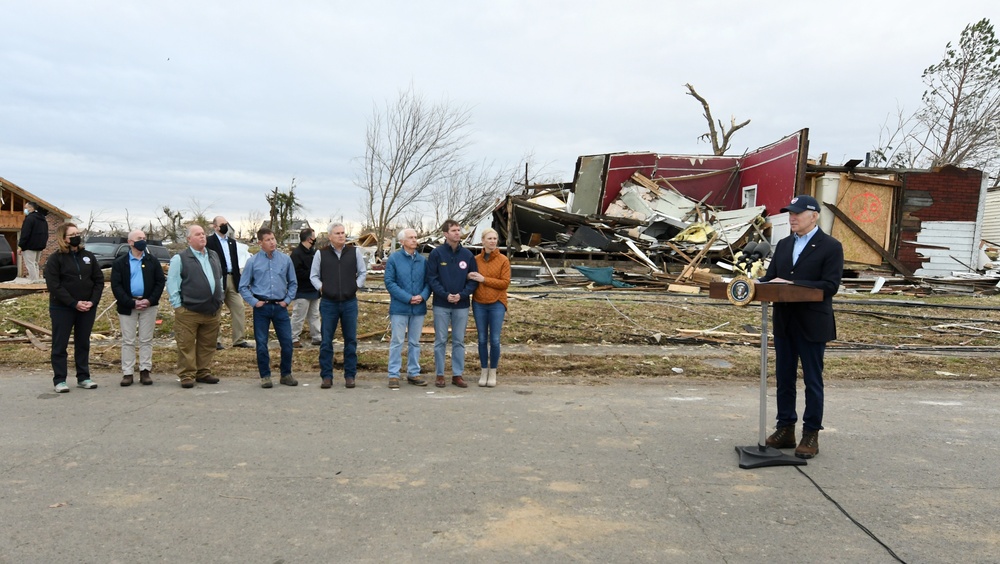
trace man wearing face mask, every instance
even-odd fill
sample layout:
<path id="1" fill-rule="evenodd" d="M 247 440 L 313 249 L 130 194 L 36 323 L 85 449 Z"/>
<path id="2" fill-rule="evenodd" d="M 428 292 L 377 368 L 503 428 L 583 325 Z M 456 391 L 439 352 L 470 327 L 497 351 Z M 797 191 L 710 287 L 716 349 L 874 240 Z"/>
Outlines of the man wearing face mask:
<path id="1" fill-rule="evenodd" d="M 311 343 L 315 346 L 319 346 L 321 342 L 321 329 L 319 309 L 320 295 L 310 281 L 310 271 L 314 255 L 316 251 L 315 246 L 316 239 L 314 230 L 309 227 L 300 231 L 300 245 L 291 252 L 291 259 L 294 267 L 297 280 L 297 293 L 295 297 L 291 322 L 291 326 L 294 348 L 301 348 L 300 335 L 306 320 L 308 318 Z"/>
<path id="2" fill-rule="evenodd" d="M 245 340 L 245 330 L 246 326 L 244 301 L 239 293 L 240 275 L 240 267 L 236 242 L 233 238 L 232 228 L 224 216 L 216 216 L 212 224 L 214 232 L 207 240 L 207 248 L 216 252 L 220 259 L 224 272 L 223 280 L 224 292 L 224 302 L 230 313 L 232 330 L 232 342 L 234 347 L 249 348 L 255 347 Z M 216 345 L 216 349 L 223 349 L 221 340 Z"/>
<path id="3" fill-rule="evenodd" d="M 32 282 L 37 282 L 41 279 L 39 275 L 38 264 L 39 255 L 45 248 L 48 242 L 49 233 L 47 221 L 35 202 L 25 202 L 24 211 L 26 215 L 21 227 L 21 232 L 18 244 L 19 252 L 23 258 L 28 278 Z"/>
<path id="4" fill-rule="evenodd" d="M 57 228 L 55 236 L 58 244 L 58 250 L 50 255 L 44 267 L 44 275 L 50 298 L 49 308 L 52 330 L 52 342 L 51 359 L 55 392 L 62 393 L 71 391 L 66 383 L 68 374 L 67 359 L 70 334 L 74 336 L 74 353 L 77 387 L 91 389 L 99 387 L 90 379 L 89 362 L 90 337 L 104 286 L 104 277 L 96 257 L 85 249 L 77 226 L 72 223 L 65 223 Z"/>
<path id="5" fill-rule="evenodd" d="M 129 386 L 133 383 L 136 360 L 136 334 L 138 330 L 138 352 L 141 385 L 153 384 L 150 374 L 152 367 L 152 345 L 159 300 L 164 290 L 166 279 L 158 260 L 146 252 L 146 236 L 142 230 L 133 230 L 128 236 L 130 252 L 116 258 L 111 268 L 111 287 L 116 299 L 122 336 L 122 349 L 121 356 L 123 376 L 120 386 Z"/>

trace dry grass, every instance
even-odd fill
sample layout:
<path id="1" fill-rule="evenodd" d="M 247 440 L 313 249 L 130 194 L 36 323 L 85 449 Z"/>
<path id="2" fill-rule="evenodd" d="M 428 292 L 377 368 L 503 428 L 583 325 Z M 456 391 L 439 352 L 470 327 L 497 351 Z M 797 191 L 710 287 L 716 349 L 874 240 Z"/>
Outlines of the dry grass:
<path id="1" fill-rule="evenodd" d="M 516 291 L 522 299 L 512 298 L 504 331 L 503 371 L 510 375 L 599 384 L 623 377 L 651 379 L 669 377 L 753 381 L 759 377 L 759 342 L 760 310 L 756 307 L 739 308 L 703 297 L 641 292 L 598 293 L 550 288 L 532 292 Z M 937 379 L 994 380 L 993 353 L 980 351 L 972 355 L 958 353 L 932 354 L 880 350 L 845 354 L 836 351 L 844 344 L 908 347 L 1000 347 L 1000 297 L 940 297 L 920 299 L 921 307 L 902 307 L 883 296 L 847 295 L 836 300 L 839 341 L 831 344 L 825 369 L 828 379 Z M 388 297 L 383 291 L 362 294 L 359 335 L 376 334 L 364 341 L 358 364 L 361 372 L 385 373 L 387 351 L 376 344 L 387 329 Z M 8 337 L 23 336 L 23 328 L 4 320 L 12 317 L 49 327 L 47 295 L 38 294 L 0 302 L 0 330 Z M 97 320 L 91 358 L 96 367 L 115 370 L 120 360 L 116 312 L 111 308 Z M 48 353 L 25 343 L 0 342 L 0 367 L 45 369 L 49 362 Z M 161 304 L 154 364 L 172 369 L 176 361 L 172 340 L 173 311 L 165 300 Z M 227 349 L 216 353 L 215 361 L 229 373 L 256 376 L 254 356 L 249 350 Z M 305 375 L 318 373 L 318 349 L 308 347 L 296 351 L 294 372 Z M 743 336 L 704 336 L 691 340 L 679 332 L 683 329 L 751 334 Z M 473 332 L 469 332 L 467 365 L 477 364 Z M 99 310 L 103 312 L 114 300 L 107 289 Z M 432 365 L 429 342 L 424 347 L 423 365 Z M 223 314 L 223 341 L 229 336 L 228 314 Z M 664 346 L 651 346 L 657 335 Z"/>

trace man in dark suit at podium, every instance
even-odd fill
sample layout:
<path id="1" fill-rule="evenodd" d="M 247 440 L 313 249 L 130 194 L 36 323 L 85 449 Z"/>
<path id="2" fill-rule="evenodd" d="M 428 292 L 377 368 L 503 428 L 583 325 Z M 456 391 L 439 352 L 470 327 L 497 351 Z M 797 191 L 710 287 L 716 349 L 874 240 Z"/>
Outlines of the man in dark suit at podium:
<path id="1" fill-rule="evenodd" d="M 823 290 L 823 302 L 778 302 L 773 304 L 773 328 L 775 355 L 777 419 L 776 430 L 766 441 L 766 446 L 777 448 L 795 448 L 795 457 L 807 459 L 818 455 L 818 433 L 822 428 L 824 395 L 822 374 L 826 343 L 836 339 L 836 327 L 831 298 L 838 292 L 843 272 L 843 249 L 841 243 L 821 230 L 817 224 L 821 207 L 815 198 L 805 195 L 796 197 L 780 211 L 789 213 L 791 235 L 779 241 L 762 282 L 787 282 Z M 802 438 L 797 447 L 795 442 L 796 406 L 796 379 L 800 360 L 802 366 L 805 391 Z"/>

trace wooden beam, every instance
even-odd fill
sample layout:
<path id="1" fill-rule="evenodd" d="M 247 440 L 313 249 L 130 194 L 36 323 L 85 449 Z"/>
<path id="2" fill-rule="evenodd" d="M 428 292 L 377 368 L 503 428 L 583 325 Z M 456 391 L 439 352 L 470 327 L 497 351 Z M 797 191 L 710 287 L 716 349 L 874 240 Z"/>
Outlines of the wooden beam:
<path id="1" fill-rule="evenodd" d="M 23 321 L 13 318 L 5 318 L 6 321 L 19 325 L 36 333 L 42 334 L 51 337 L 52 335 L 51 330 L 45 328 L 34 324 L 29 322 Z"/>
<path id="2" fill-rule="evenodd" d="M 49 350 L 47 346 L 42 343 L 34 334 L 30 329 L 26 329 L 25 332 L 32 345 L 36 347 L 37 349 L 45 351 Z"/>
<path id="3" fill-rule="evenodd" d="M 850 180 L 862 183 L 866 183 L 898 188 L 903 186 L 903 181 L 886 179 L 875 177 L 856 174 L 852 173 L 847 173 Z"/>
<path id="4" fill-rule="evenodd" d="M 845 213 L 833 204 L 824 202 L 824 205 L 830 209 L 834 214 L 840 220 L 873 249 L 876 251 L 908 281 L 913 282 L 917 282 L 913 272 L 893 256 L 878 243 L 866 233 Z"/>
<path id="5" fill-rule="evenodd" d="M 682 258 L 688 262 L 688 264 L 693 264 L 693 260 L 682 250 L 670 241 L 666 241 L 666 244 Z"/>
<path id="6" fill-rule="evenodd" d="M 700 251 L 692 260 L 689 266 L 692 272 L 696 269 L 707 253 L 712 245 L 718 238 L 718 233 L 714 231 L 711 237 Z M 674 283 L 679 283 L 684 279 L 689 278 L 691 275 L 686 267 L 677 278 Z"/>

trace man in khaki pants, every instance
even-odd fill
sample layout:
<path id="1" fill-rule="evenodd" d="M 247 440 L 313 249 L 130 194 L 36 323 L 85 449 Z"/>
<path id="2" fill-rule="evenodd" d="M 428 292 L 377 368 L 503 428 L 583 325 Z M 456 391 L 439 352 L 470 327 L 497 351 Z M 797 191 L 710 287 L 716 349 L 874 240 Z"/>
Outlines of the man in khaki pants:
<path id="1" fill-rule="evenodd" d="M 222 268 L 219 258 L 214 251 L 207 249 L 205 230 L 199 225 L 190 225 L 187 232 L 188 248 L 172 257 L 167 278 L 167 290 L 171 304 L 174 308 L 174 330 L 178 351 L 178 374 L 183 388 L 193 388 L 195 383 L 216 384 L 220 380 L 211 374 L 210 366 L 216 349 L 216 342 L 219 332 L 223 294 Z"/>
<path id="2" fill-rule="evenodd" d="M 245 340 L 245 303 L 238 290 L 240 285 L 241 271 L 237 244 L 233 237 L 234 233 L 225 217 L 221 216 L 215 216 L 212 225 L 214 232 L 207 237 L 206 244 L 208 248 L 216 253 L 223 271 L 223 286 L 224 302 L 229 311 L 232 328 L 232 346 L 240 348 L 256 348 Z M 217 340 L 217 349 L 223 349 L 222 340 Z"/>

